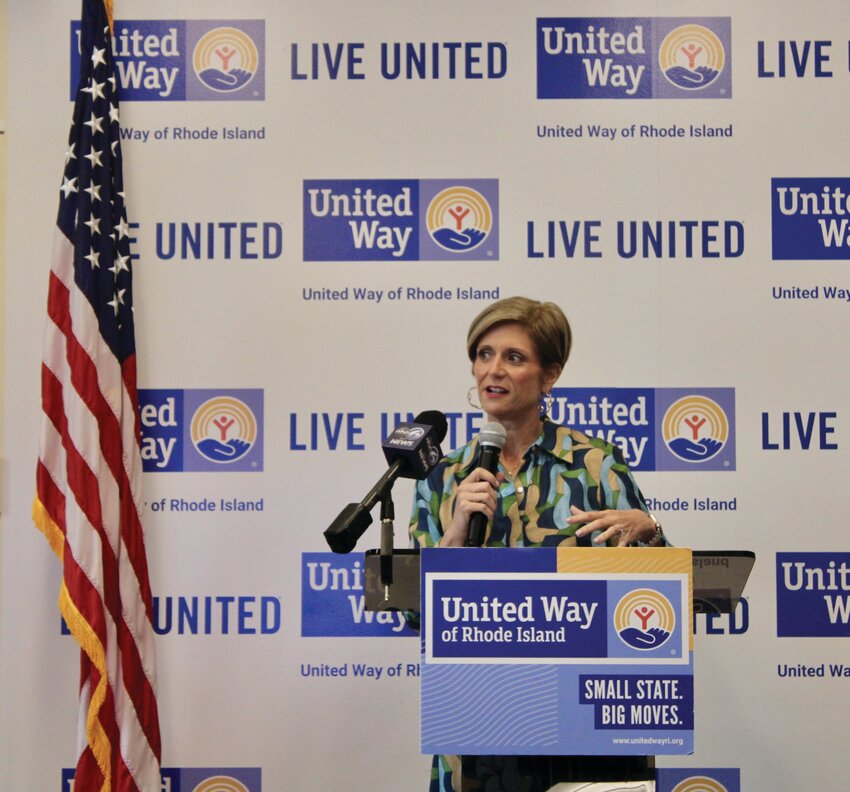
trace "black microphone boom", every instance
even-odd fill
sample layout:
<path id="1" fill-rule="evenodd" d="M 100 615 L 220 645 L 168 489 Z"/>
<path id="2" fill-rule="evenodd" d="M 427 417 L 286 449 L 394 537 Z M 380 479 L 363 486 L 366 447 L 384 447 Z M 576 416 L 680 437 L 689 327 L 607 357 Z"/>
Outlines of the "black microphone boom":
<path id="1" fill-rule="evenodd" d="M 417 479 L 425 478 L 436 465 L 442 455 L 439 444 L 445 437 L 447 430 L 447 421 L 444 414 L 438 411 L 425 411 L 416 416 L 413 422 L 400 424 L 383 443 L 384 454 L 390 466 L 359 504 L 351 503 L 344 508 L 330 526 L 325 530 L 324 535 L 332 551 L 339 553 L 347 553 L 353 550 L 358 540 L 372 522 L 370 512 L 377 502 L 388 494 L 397 478 L 402 477 Z"/>
<path id="2" fill-rule="evenodd" d="M 506 432 L 503 426 L 495 422 L 484 425 L 479 434 L 479 445 L 480 451 L 478 463 L 478 467 L 482 467 L 494 474 L 498 471 L 498 464 L 500 452 L 506 441 Z M 469 520 L 466 547 L 481 547 L 485 539 L 488 520 L 486 515 L 481 512 L 475 512 Z"/>

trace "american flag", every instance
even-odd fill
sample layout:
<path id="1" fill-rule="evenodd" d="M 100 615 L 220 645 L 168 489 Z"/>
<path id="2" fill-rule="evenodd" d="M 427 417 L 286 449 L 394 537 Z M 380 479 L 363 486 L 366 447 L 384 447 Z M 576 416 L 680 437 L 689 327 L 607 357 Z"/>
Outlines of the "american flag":
<path id="1" fill-rule="evenodd" d="M 33 517 L 63 564 L 59 610 L 82 651 L 75 788 L 84 791 L 157 792 L 161 789 L 158 711 L 154 692 L 155 674 L 151 594 L 141 521 L 141 471 L 129 229 L 124 203 L 117 89 L 111 49 L 110 25 L 104 0 L 82 0 L 80 76 L 61 187 L 48 294 L 48 313 L 42 364 L 42 426 Z"/>

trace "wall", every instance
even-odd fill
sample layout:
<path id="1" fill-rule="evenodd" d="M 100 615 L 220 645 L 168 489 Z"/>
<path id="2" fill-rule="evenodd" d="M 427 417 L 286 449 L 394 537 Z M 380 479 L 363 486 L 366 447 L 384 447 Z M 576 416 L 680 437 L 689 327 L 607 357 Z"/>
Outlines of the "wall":
<path id="1" fill-rule="evenodd" d="M 463 345 L 469 320 L 495 295 L 524 294 L 561 303 L 573 324 L 576 346 L 559 384 L 561 404 L 624 403 L 630 420 L 589 425 L 625 445 L 642 488 L 677 546 L 757 552 L 746 601 L 735 617 L 696 618 L 696 751 L 691 757 L 658 759 L 662 767 L 738 769 L 745 789 L 836 788 L 850 771 L 846 753 L 820 750 L 850 725 L 846 650 L 847 618 L 829 619 L 827 600 L 847 604 L 846 580 L 828 591 L 796 585 L 846 563 L 845 471 L 847 467 L 847 245 L 825 243 L 820 223 L 846 234 L 846 161 L 849 24 L 835 3 L 747 2 L 577 2 L 363 3 L 215 0 L 202 4 L 123 0 L 117 7 L 119 42 L 127 51 L 136 29 L 153 38 L 121 67 L 143 83 L 121 103 L 128 206 L 136 240 L 136 324 L 145 424 L 147 547 L 157 605 L 163 762 L 186 787 L 210 768 L 227 768 L 247 788 L 311 790 L 423 789 L 429 760 L 418 749 L 417 641 L 396 622 L 367 624 L 359 609 L 359 556 L 329 556 L 321 533 L 346 503 L 359 500 L 383 471 L 380 440 L 399 415 L 439 408 L 452 417 L 448 446 L 463 443 L 482 421 L 465 400 L 471 379 Z M 74 4 L 11 2 L 9 12 L 4 320 L 2 605 L 0 759 L 10 788 L 57 790 L 74 757 L 77 650 L 61 630 L 55 604 L 61 570 L 29 518 L 39 425 L 38 371 L 56 197 L 71 105 L 69 67 Z M 226 23 L 243 31 L 239 56 L 255 75 L 241 90 L 218 92 L 201 82 L 192 63 L 196 41 Z M 584 64 L 577 54 L 548 54 L 537 19 L 577 19 L 585 35 L 622 19 L 622 47 L 647 50 Z M 709 29 L 702 58 L 719 73 L 702 89 L 678 87 L 664 75 L 666 33 L 691 22 Z M 238 399 L 249 453 L 226 465 L 197 449 L 212 430 L 199 408 L 224 396 Z M 438 191 L 460 187 L 476 192 L 448 195 L 478 209 L 479 245 L 445 239 L 445 213 L 430 225 L 426 209 Z M 389 194 L 375 216 L 326 217 L 321 195 L 355 190 Z M 381 51 L 426 42 L 426 77 L 382 76 Z M 663 418 L 677 401 L 711 421 L 694 436 L 702 461 L 674 449 L 688 432 Z M 793 188 L 827 190 L 833 215 L 793 212 Z M 396 543 L 404 544 L 410 484 L 396 486 Z M 631 229 L 653 231 L 662 230 L 657 246 L 631 248 Z M 611 69 L 605 89 L 587 85 L 587 69 Z M 355 663 L 384 669 L 380 679 L 354 674 Z M 379 545 L 374 525 L 357 550 Z M 351 228 L 375 240 L 357 247 Z M 198 52 L 199 71 L 215 56 Z"/>

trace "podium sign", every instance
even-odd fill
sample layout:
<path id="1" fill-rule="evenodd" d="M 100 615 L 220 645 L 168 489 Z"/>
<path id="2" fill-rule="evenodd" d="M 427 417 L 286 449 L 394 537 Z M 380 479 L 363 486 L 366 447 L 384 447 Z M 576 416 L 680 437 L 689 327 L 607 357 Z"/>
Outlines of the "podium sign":
<path id="1" fill-rule="evenodd" d="M 422 644 L 421 685 L 421 749 L 425 753 L 520 755 L 584 755 L 687 754 L 693 752 L 693 700 L 692 567 L 691 550 L 672 548 L 458 548 L 423 550 L 421 560 Z"/>

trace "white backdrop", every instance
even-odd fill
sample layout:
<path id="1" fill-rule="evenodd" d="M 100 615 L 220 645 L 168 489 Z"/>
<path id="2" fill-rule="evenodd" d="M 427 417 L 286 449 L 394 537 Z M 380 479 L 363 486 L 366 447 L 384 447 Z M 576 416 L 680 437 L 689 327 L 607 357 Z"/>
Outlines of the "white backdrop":
<path id="1" fill-rule="evenodd" d="M 849 676 L 831 676 L 829 665 L 850 666 L 845 646 L 833 637 L 779 637 L 775 554 L 813 551 L 839 562 L 847 548 L 845 507 L 848 301 L 826 288 L 849 288 L 846 247 L 830 262 L 812 242 L 807 255 L 783 261 L 772 249 L 771 179 L 819 178 L 846 185 L 850 24 L 840 3 L 726 2 L 437 2 L 409 4 L 215 0 L 202 4 L 118 0 L 115 15 L 148 32 L 158 20 L 179 20 L 181 64 L 198 100 L 123 100 L 127 205 L 136 228 L 136 314 L 140 386 L 155 400 L 177 390 L 188 404 L 248 389 L 262 446 L 242 470 L 206 462 L 194 451 L 184 414 L 184 470 L 145 475 L 147 548 L 160 622 L 158 691 L 166 768 L 260 768 L 263 790 L 424 790 L 429 758 L 419 755 L 417 679 L 418 641 L 408 635 L 365 636 L 354 618 L 323 625 L 323 605 L 352 608 L 347 592 L 308 591 L 308 564 L 343 563 L 326 553 L 322 532 L 346 502 L 359 500 L 382 472 L 381 415 L 435 409 L 467 415 L 470 373 L 464 350 L 465 328 L 489 299 L 407 299 L 407 288 L 488 290 L 554 300 L 565 307 L 576 341 L 559 388 L 734 389 L 733 465 L 637 471 L 644 494 L 660 501 L 734 501 L 734 510 L 657 512 L 676 546 L 755 550 L 746 614 L 696 622 L 696 751 L 692 757 L 658 760 L 664 767 L 739 768 L 745 789 L 840 788 L 850 769 L 847 752 L 827 748 L 850 727 Z M 55 605 L 61 570 L 30 520 L 39 418 L 38 372 L 56 195 L 70 112 L 70 28 L 78 3 L 10 0 L 5 377 L 0 757 L 4 789 L 55 790 L 74 756 L 77 649 L 61 631 Z M 694 91 L 638 98 L 538 98 L 538 17 L 576 18 L 600 28 L 608 17 L 725 21 L 731 28 L 719 79 L 731 79 L 731 92 L 709 99 Z M 483 183 L 494 220 L 486 244 L 464 255 L 436 249 L 422 226 L 422 260 L 354 260 L 350 238 L 326 261 L 307 260 L 330 228 L 306 210 L 307 182 L 397 180 Z M 680 224 L 676 255 L 619 256 L 617 223 L 728 221 L 741 230 L 741 255 L 684 254 Z M 244 93 L 217 94 L 201 86 L 192 69 L 191 36 L 246 21 L 260 60 Z M 381 76 L 381 46 L 438 42 L 440 77 L 389 80 Z M 546 250 L 548 222 L 598 221 L 598 257 Z M 157 241 L 157 228 L 214 224 L 215 251 L 183 254 Z M 227 258 L 221 223 L 270 224 L 281 231 L 282 249 L 236 245 Z M 174 139 L 174 129 L 250 129 L 255 139 Z M 404 545 L 411 485 L 396 486 L 396 541 Z M 482 44 L 458 50 L 482 56 L 449 78 L 451 42 Z M 354 288 L 388 291 L 401 286 L 403 299 L 355 300 Z M 219 503 L 216 512 L 176 511 L 171 499 Z M 179 608 L 201 607 L 200 628 L 178 627 Z M 205 598 L 247 598 L 230 606 L 226 628 L 219 599 L 206 623 Z M 793 414 L 827 430 L 802 443 Z M 222 512 L 220 499 L 260 502 L 262 510 Z M 645 126 L 686 129 L 685 137 L 640 137 Z M 334 441 L 325 428 L 339 419 L 361 431 Z M 730 136 L 690 137 L 690 125 L 732 130 Z M 379 679 L 354 676 L 355 662 L 384 669 Z M 591 124 L 617 129 L 615 139 L 590 137 Z M 375 526 L 359 541 L 359 551 L 379 544 Z M 539 135 L 560 128 L 582 129 L 582 137 Z M 349 299 L 313 299 L 329 290 L 345 290 Z M 332 666 L 349 670 L 345 677 L 310 673 Z M 310 77 L 312 44 L 318 44 L 317 80 Z M 803 665 L 824 676 L 788 676 Z M 661 85 L 665 79 L 654 59 L 648 65 Z M 340 73 L 328 78 L 339 52 Z"/>

